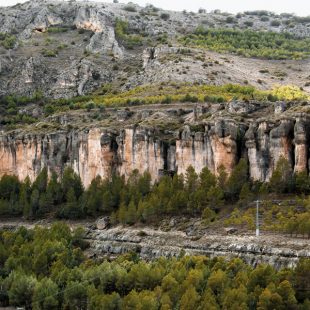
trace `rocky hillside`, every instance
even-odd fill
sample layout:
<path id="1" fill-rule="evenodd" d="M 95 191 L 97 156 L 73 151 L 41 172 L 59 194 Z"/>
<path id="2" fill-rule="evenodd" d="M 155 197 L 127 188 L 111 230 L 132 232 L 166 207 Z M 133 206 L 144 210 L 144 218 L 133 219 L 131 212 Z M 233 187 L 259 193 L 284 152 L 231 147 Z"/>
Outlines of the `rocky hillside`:
<path id="1" fill-rule="evenodd" d="M 67 165 L 72 166 L 87 187 L 98 174 L 105 178 L 113 171 L 127 176 L 136 168 L 142 173 L 148 170 L 154 180 L 167 173 L 184 173 L 191 164 L 198 173 L 206 166 L 215 174 L 222 165 L 229 174 L 242 156 L 248 159 L 251 179 L 265 181 L 269 179 L 280 157 L 284 156 L 296 173 L 309 169 L 309 149 L 310 145 L 309 134 L 310 120 L 308 115 L 309 104 L 305 102 L 290 106 L 282 102 L 274 103 L 242 102 L 236 101 L 222 104 L 187 104 L 151 105 L 140 107 L 86 111 L 82 113 L 78 111 L 53 115 L 35 124 L 2 134 L 0 138 L 0 174 L 16 174 L 21 180 L 29 176 L 33 181 L 43 167 L 61 173 Z"/>
<path id="2" fill-rule="evenodd" d="M 310 36 L 308 19 L 286 14 L 279 16 L 266 11 L 250 12 L 234 15 L 218 12 L 206 13 L 203 9 L 199 13 L 177 12 L 168 12 L 149 6 L 143 8 L 133 4 L 106 4 L 94 2 L 56 1 L 30 1 L 13 7 L 1 8 L 0 21 L 0 95 L 14 94 L 30 96 L 36 91 L 43 92 L 44 96 L 56 98 L 83 95 L 99 88 L 105 83 L 113 83 L 119 88 L 124 89 L 143 84 L 166 81 L 183 81 L 213 84 L 238 83 L 249 83 L 263 89 L 270 88 L 274 83 L 293 84 L 309 89 L 309 60 L 296 61 L 260 60 L 209 52 L 202 48 L 189 47 L 185 48 L 181 38 L 194 32 L 197 28 L 216 29 L 237 29 L 251 31 L 270 31 L 274 33 L 284 33 L 295 38 L 304 39 Z"/>
<path id="3" fill-rule="evenodd" d="M 309 169 L 309 102 L 310 80 L 309 19 L 286 14 L 278 15 L 265 11 L 247 12 L 235 15 L 218 12 L 207 13 L 169 12 L 149 6 L 143 8 L 133 4 L 110 4 L 68 1 L 31 1 L 0 10 L 0 94 L 1 100 L 0 175 L 14 174 L 23 179 L 28 175 L 33 181 L 44 166 L 61 174 L 66 166 L 72 166 L 87 187 L 96 175 L 107 176 L 113 171 L 128 176 L 135 168 L 142 172 L 149 170 L 154 180 L 167 173 L 184 173 L 191 164 L 199 173 L 205 165 L 214 173 L 223 165 L 229 174 L 241 157 L 248 159 L 251 179 L 264 181 L 269 179 L 280 156 L 284 156 L 296 173 Z M 293 95 L 284 88 L 281 95 L 269 91 L 274 84 L 296 84 Z M 136 86 L 157 84 L 157 90 L 149 86 L 141 96 Z M 243 85 L 228 90 L 220 87 L 229 83 Z M 164 85 L 172 85 L 169 93 L 164 93 Z M 215 95 L 205 85 L 217 87 Z M 195 84 L 202 88 L 193 88 Z"/>

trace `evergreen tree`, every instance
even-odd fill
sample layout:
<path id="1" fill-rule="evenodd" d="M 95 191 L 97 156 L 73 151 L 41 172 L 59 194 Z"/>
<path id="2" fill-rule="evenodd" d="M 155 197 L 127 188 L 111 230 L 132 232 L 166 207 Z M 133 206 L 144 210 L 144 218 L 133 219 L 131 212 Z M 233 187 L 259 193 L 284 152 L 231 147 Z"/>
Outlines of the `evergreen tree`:
<path id="1" fill-rule="evenodd" d="M 36 283 L 36 285 L 34 289 L 34 292 L 32 302 L 32 308 L 35 310 L 57 310 L 58 308 L 60 296 L 58 295 L 59 291 L 58 292 L 58 287 L 51 279 L 47 278 L 43 278 L 43 279 Z"/>
<path id="2" fill-rule="evenodd" d="M 48 183 L 46 191 L 47 198 L 48 200 L 53 202 L 53 204 L 57 205 L 63 202 L 63 194 L 62 190 L 61 185 L 58 181 L 58 177 L 56 173 L 56 172 L 53 171 L 51 175 L 51 177 Z"/>
<path id="3" fill-rule="evenodd" d="M 33 190 L 32 191 L 30 199 L 30 209 L 28 214 L 27 217 L 31 219 L 35 217 L 38 211 L 39 207 L 39 201 L 40 197 L 39 190 L 36 188 Z"/>
<path id="4" fill-rule="evenodd" d="M 67 167 L 64 171 L 61 182 L 61 185 L 63 193 L 68 193 L 71 188 L 73 188 L 75 195 L 76 198 L 78 199 L 82 194 L 84 190 L 84 188 L 81 180 L 79 176 L 80 175 L 77 175 L 71 167 Z"/>
<path id="5" fill-rule="evenodd" d="M 180 310 L 190 310 L 197 309 L 199 304 L 200 298 L 200 297 L 195 288 L 193 287 L 189 287 L 185 292 L 182 297 L 180 301 Z"/>
<path id="6" fill-rule="evenodd" d="M 123 203 L 122 202 L 118 211 L 118 220 L 121 224 L 125 224 L 126 223 L 127 215 L 127 209 L 125 204 Z"/>
<path id="7" fill-rule="evenodd" d="M 94 216 L 102 209 L 103 201 L 102 181 L 100 176 L 97 176 L 91 183 L 88 189 L 85 194 L 85 206 L 88 214 Z"/>
<path id="8" fill-rule="evenodd" d="M 259 297 L 259 301 L 257 307 L 259 309 L 279 309 L 283 308 L 283 301 L 281 297 L 278 293 L 274 292 L 272 292 L 268 287 L 266 288 L 265 288 Z"/>
<path id="9" fill-rule="evenodd" d="M 310 285 L 309 281 L 310 277 L 310 260 L 308 259 L 300 259 L 294 271 L 294 280 L 293 285 L 296 291 L 296 296 L 299 301 L 303 301 L 307 299 L 310 300 Z"/>
<path id="10" fill-rule="evenodd" d="M 65 309 L 75 310 L 74 309 L 86 310 L 87 308 L 87 287 L 81 283 L 77 281 L 70 281 L 67 285 L 65 290 L 64 293 L 64 305 Z"/>
<path id="11" fill-rule="evenodd" d="M 141 175 L 138 181 L 138 184 L 137 184 L 139 191 L 143 197 L 144 196 L 147 195 L 151 190 L 151 174 L 148 172 L 144 172 L 142 176 Z"/>
<path id="12" fill-rule="evenodd" d="M 36 179 L 33 184 L 33 189 L 37 189 L 39 192 L 40 193 L 45 193 L 47 188 L 48 180 L 48 174 L 47 169 L 45 166 L 38 175 Z"/>
<path id="13" fill-rule="evenodd" d="M 23 306 L 29 309 L 31 305 L 32 298 L 36 282 L 35 278 L 32 276 L 28 276 L 22 273 L 18 272 L 13 272 L 10 276 L 8 280 L 8 282 L 10 282 L 8 292 L 10 304 L 14 306 Z"/>
<path id="14" fill-rule="evenodd" d="M 207 193 L 207 200 L 208 206 L 212 209 L 218 209 L 223 205 L 224 201 L 224 194 L 221 188 L 217 186 L 212 186 Z"/>
<path id="15" fill-rule="evenodd" d="M 207 289 L 204 294 L 202 299 L 201 306 L 202 309 L 215 310 L 219 310 L 220 308 L 213 293 L 210 289 Z"/>
<path id="16" fill-rule="evenodd" d="M 5 199 L 10 200 L 11 196 L 12 197 L 18 196 L 20 189 L 20 183 L 17 177 L 15 176 L 4 175 L 0 180 L 0 199 Z"/>
<path id="17" fill-rule="evenodd" d="M 198 176 L 193 167 L 191 166 L 189 166 L 186 171 L 185 177 L 186 181 L 186 187 L 188 192 L 190 193 L 195 192 L 198 186 Z"/>
<path id="18" fill-rule="evenodd" d="M 83 215 L 83 211 L 80 204 L 79 203 L 77 198 L 73 187 L 71 188 L 69 188 L 69 189 L 66 196 L 66 201 L 59 213 L 60 217 L 68 218 L 72 218 L 74 219 L 79 218 Z"/>
<path id="19" fill-rule="evenodd" d="M 206 192 L 208 192 L 208 191 L 212 186 L 216 186 L 216 178 L 214 174 L 212 174 L 210 170 L 206 167 L 204 167 L 201 172 L 199 176 L 200 184 L 201 188 Z"/>
<path id="20" fill-rule="evenodd" d="M 237 288 L 232 288 L 225 291 L 223 298 L 223 309 L 238 310 L 247 310 L 248 308 L 247 301 L 248 303 L 247 289 L 243 286 L 241 286 Z"/>
<path id="21" fill-rule="evenodd" d="M 213 221 L 214 221 L 215 217 L 216 219 L 216 213 L 210 208 L 208 207 L 203 210 L 202 217 L 205 223 L 208 224 Z"/>
<path id="22" fill-rule="evenodd" d="M 245 159 L 240 159 L 239 163 L 235 166 L 228 180 L 227 185 L 227 190 L 229 195 L 231 199 L 237 199 L 242 188 L 244 184 L 248 182 L 248 167 L 247 163 Z"/>
<path id="23" fill-rule="evenodd" d="M 239 195 L 239 205 L 244 206 L 246 206 L 253 198 L 253 194 L 250 188 L 250 187 L 249 183 L 245 183 L 242 187 L 241 191 Z"/>
<path id="24" fill-rule="evenodd" d="M 217 175 L 217 181 L 218 185 L 224 192 L 226 191 L 226 187 L 228 176 L 227 172 L 226 171 L 224 166 L 222 165 L 218 168 Z"/>
<path id="25" fill-rule="evenodd" d="M 306 170 L 302 172 L 296 173 L 295 178 L 296 191 L 301 194 L 309 194 L 310 192 L 310 179 Z"/>
<path id="26" fill-rule="evenodd" d="M 30 197 L 31 193 L 31 185 L 29 177 L 28 176 L 22 184 L 19 196 L 19 204 L 22 211 L 23 209 L 23 213 L 24 217 L 29 218 L 27 217 L 31 215 Z"/>
<path id="27" fill-rule="evenodd" d="M 283 193 L 292 191 L 294 186 L 293 173 L 292 169 L 287 159 L 286 159 L 282 156 L 281 156 L 277 163 L 276 167 L 270 179 L 270 188 L 274 191 L 278 193 Z"/>
<path id="28" fill-rule="evenodd" d="M 137 220 L 137 211 L 136 206 L 133 200 L 129 204 L 127 213 L 126 218 L 126 222 L 131 225 L 135 223 Z"/>
<path id="29" fill-rule="evenodd" d="M 296 308 L 297 301 L 295 297 L 295 293 L 290 282 L 287 280 L 283 280 L 279 285 L 277 289 L 277 292 L 281 297 L 283 301 L 284 307 L 287 309 L 292 309 Z"/>

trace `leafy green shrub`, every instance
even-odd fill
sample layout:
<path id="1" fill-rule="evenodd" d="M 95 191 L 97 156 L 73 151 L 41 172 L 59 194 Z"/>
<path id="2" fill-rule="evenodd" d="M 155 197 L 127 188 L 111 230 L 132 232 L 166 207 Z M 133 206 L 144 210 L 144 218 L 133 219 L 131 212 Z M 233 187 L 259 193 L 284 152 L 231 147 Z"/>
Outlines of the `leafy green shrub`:
<path id="1" fill-rule="evenodd" d="M 166 21 L 170 19 L 170 15 L 167 13 L 162 13 L 160 16 L 160 18 Z"/>
<path id="2" fill-rule="evenodd" d="M 299 23 L 310 23 L 310 16 L 301 17 L 295 16 L 294 15 L 294 20 Z"/>
<path id="3" fill-rule="evenodd" d="M 245 20 L 244 25 L 248 27 L 252 27 L 254 23 L 251 21 L 246 21 Z"/>
<path id="4" fill-rule="evenodd" d="M 205 96 L 204 100 L 205 102 L 214 103 L 221 103 L 225 102 L 225 98 L 221 96 L 212 96 L 209 95 Z"/>
<path id="5" fill-rule="evenodd" d="M 42 51 L 42 55 L 45 57 L 57 57 L 57 51 L 53 50 L 43 49 Z"/>
<path id="6" fill-rule="evenodd" d="M 265 22 L 269 21 L 269 17 L 267 16 L 263 16 L 259 19 L 263 22 Z"/>
<path id="7" fill-rule="evenodd" d="M 236 23 L 236 21 L 234 17 L 230 16 L 229 15 L 226 19 L 226 23 L 231 24 Z"/>
<path id="8" fill-rule="evenodd" d="M 129 4 L 125 6 L 124 9 L 125 11 L 130 12 L 137 12 L 137 10 L 135 6 L 133 5 L 135 4 Z"/>
<path id="9" fill-rule="evenodd" d="M 198 97 L 194 95 L 188 94 L 186 94 L 182 99 L 181 97 L 181 102 L 190 102 L 195 103 L 199 101 Z"/>
<path id="10" fill-rule="evenodd" d="M 142 45 L 143 41 L 143 39 L 141 35 L 133 34 L 130 33 L 128 25 L 128 22 L 117 19 L 116 21 L 115 30 L 116 38 L 122 41 L 123 44 L 128 48 L 132 48 L 135 46 L 137 46 Z"/>
<path id="11" fill-rule="evenodd" d="M 276 20 L 272 20 L 274 21 L 271 21 L 270 25 L 273 27 L 279 27 L 281 25 L 280 21 Z"/>
<path id="12" fill-rule="evenodd" d="M 7 49 L 13 49 L 17 41 L 17 39 L 15 35 L 6 34 L 2 33 L 0 33 L 0 45 Z"/>
<path id="13" fill-rule="evenodd" d="M 50 27 L 46 30 L 50 33 L 61 33 L 69 31 L 71 29 L 68 27 L 62 27 L 52 26 Z"/>

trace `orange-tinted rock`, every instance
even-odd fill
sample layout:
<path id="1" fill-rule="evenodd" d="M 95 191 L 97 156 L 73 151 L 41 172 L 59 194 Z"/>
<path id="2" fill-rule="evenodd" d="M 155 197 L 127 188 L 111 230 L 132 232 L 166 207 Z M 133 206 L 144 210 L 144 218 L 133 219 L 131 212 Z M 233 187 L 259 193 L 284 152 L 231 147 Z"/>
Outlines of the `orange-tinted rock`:
<path id="1" fill-rule="evenodd" d="M 22 180 L 29 176 L 32 182 L 43 167 L 47 167 L 49 172 L 55 171 L 60 175 L 66 166 L 71 166 L 80 176 L 84 185 L 88 186 L 92 180 L 98 175 L 104 178 L 108 177 L 113 171 L 123 175 L 127 178 L 133 170 L 137 169 L 141 173 L 147 171 L 151 174 L 152 180 L 156 180 L 165 172 L 185 173 L 188 166 L 193 166 L 198 174 L 206 166 L 215 174 L 222 165 L 229 174 L 242 156 L 249 160 L 249 175 L 255 180 L 265 181 L 269 179 L 280 157 L 284 156 L 296 172 L 307 170 L 309 158 L 309 120 L 302 115 L 292 119 L 283 119 L 275 123 L 264 121 L 253 122 L 249 128 L 232 120 L 221 119 L 204 125 L 193 131 L 186 125 L 180 132 L 170 132 L 167 140 L 167 132 L 159 131 L 153 128 L 135 127 L 130 127 L 116 131 L 108 129 L 95 128 L 83 131 L 60 132 L 42 135 L 34 134 L 3 134 L 0 138 L 0 176 L 7 174 L 16 175 Z"/>

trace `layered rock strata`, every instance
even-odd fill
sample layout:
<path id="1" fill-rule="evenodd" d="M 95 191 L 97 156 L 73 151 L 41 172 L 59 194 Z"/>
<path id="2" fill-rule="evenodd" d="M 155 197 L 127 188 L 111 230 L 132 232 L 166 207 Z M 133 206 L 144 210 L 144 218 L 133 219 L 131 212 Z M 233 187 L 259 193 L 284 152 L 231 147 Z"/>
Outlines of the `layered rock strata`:
<path id="1" fill-rule="evenodd" d="M 212 257 L 222 256 L 230 259 L 234 257 L 239 257 L 249 264 L 255 266 L 261 263 L 267 263 L 278 269 L 285 267 L 295 267 L 300 258 L 310 258 L 310 252 L 309 245 L 306 239 L 293 239 L 283 236 L 264 235 L 259 238 L 250 235 L 240 236 L 228 236 L 209 234 L 194 239 L 188 236 L 184 232 L 178 231 L 165 232 L 160 230 L 154 230 L 149 228 L 137 229 L 131 228 L 116 227 L 106 230 L 93 230 L 89 231 L 88 236 L 91 246 L 89 251 L 89 255 L 98 257 L 103 256 L 114 256 L 130 252 L 135 252 L 145 259 L 153 259 L 163 256 L 167 257 L 178 256 L 183 250 L 186 254 L 193 255 L 206 255 Z"/>

